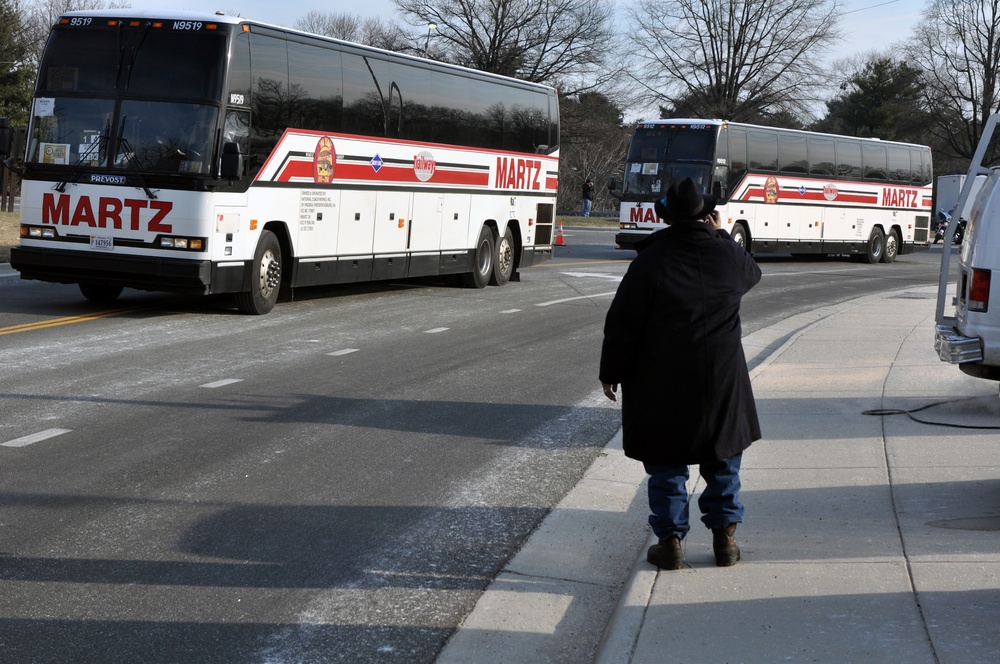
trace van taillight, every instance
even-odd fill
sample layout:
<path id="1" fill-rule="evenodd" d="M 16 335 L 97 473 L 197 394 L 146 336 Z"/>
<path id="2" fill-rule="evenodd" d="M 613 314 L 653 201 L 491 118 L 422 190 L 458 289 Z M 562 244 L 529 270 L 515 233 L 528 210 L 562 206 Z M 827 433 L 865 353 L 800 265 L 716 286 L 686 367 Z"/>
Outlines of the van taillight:
<path id="1" fill-rule="evenodd" d="M 991 277 L 991 271 L 983 269 L 973 269 L 969 287 L 968 306 L 968 310 L 978 312 L 986 312 L 988 307 Z"/>

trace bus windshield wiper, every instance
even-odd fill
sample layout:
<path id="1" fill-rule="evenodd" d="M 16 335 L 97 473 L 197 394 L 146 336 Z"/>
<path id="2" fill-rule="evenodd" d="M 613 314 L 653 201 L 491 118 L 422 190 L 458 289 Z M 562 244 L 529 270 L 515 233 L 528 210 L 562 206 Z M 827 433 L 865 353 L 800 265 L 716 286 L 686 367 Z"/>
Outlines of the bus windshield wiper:
<path id="1" fill-rule="evenodd" d="M 92 157 L 96 154 L 99 161 L 102 153 L 109 139 L 108 135 L 105 133 L 99 135 L 97 141 L 91 144 L 85 152 L 74 162 L 73 167 L 77 167 L 86 161 L 90 161 Z M 83 172 L 82 169 L 76 169 L 71 177 L 58 183 L 54 189 L 60 193 L 64 192 L 67 184 L 72 183 L 76 183 L 79 179 Z"/>
<path id="2" fill-rule="evenodd" d="M 143 176 L 139 165 L 137 162 L 135 153 L 127 139 L 123 137 L 125 123 L 128 116 L 123 116 L 117 133 L 116 142 L 119 148 L 124 148 L 123 161 L 133 170 L 138 181 L 149 199 L 156 199 L 157 197 L 151 190 L 147 184 Z"/>

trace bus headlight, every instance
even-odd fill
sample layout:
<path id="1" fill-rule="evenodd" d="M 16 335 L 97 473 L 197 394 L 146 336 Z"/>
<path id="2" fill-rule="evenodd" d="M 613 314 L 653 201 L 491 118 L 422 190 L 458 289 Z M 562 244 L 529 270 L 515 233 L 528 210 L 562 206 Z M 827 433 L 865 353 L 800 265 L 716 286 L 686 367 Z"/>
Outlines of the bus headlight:
<path id="1" fill-rule="evenodd" d="M 204 247 L 204 240 L 201 238 L 193 238 L 166 236 L 159 237 L 159 247 L 165 249 L 193 251 L 202 251 Z"/>
<path id="2" fill-rule="evenodd" d="M 637 230 L 638 228 L 637 224 L 633 222 L 620 222 L 620 230 Z"/>
<path id="3" fill-rule="evenodd" d="M 56 234 L 55 229 L 50 227 L 44 227 L 21 225 L 20 228 L 20 237 L 24 238 L 39 239 L 56 239 Z"/>

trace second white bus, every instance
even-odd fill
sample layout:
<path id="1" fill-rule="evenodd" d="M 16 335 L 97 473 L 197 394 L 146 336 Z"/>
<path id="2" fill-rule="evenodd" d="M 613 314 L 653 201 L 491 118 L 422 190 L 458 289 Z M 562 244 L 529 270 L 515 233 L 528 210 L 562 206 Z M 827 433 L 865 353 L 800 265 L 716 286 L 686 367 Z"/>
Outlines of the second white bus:
<path id="1" fill-rule="evenodd" d="M 688 177 L 719 199 L 724 225 L 734 239 L 754 253 L 846 254 L 871 263 L 890 263 L 899 255 L 927 248 L 931 224 L 933 173 L 931 151 L 927 146 L 702 119 L 664 119 L 639 123 L 631 139 L 620 192 L 615 178 L 608 184 L 621 201 L 618 247 L 630 248 L 650 233 L 664 227 L 653 211 L 654 202 L 663 197 L 670 182 Z"/>

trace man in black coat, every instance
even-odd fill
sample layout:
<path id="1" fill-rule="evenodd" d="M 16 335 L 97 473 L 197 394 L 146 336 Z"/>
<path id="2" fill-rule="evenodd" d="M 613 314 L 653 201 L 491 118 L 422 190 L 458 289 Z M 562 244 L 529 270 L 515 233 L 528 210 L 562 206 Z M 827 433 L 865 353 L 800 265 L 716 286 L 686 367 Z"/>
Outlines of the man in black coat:
<path id="1" fill-rule="evenodd" d="M 688 465 L 697 464 L 707 485 L 698 501 L 704 524 L 713 531 L 713 546 L 717 566 L 732 566 L 741 557 L 733 534 L 745 511 L 739 500 L 741 452 L 762 437 L 741 340 L 740 307 L 742 296 L 761 280 L 761 272 L 753 258 L 721 229 L 715 199 L 698 191 L 690 178 L 670 186 L 664 199 L 656 203 L 656 213 L 670 225 L 637 244 L 638 254 L 625 274 L 606 317 L 599 375 L 607 398 L 614 400 L 621 384 L 623 441 L 625 455 L 643 462 L 649 477 L 650 524 L 659 541 L 647 551 L 648 561 L 664 569 L 680 569 L 683 565 L 682 541 L 688 531 Z"/>

